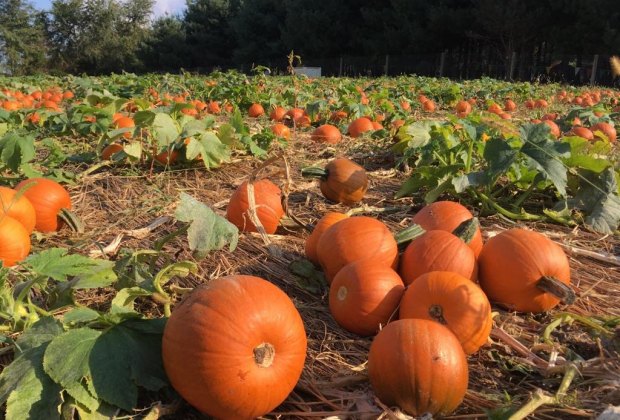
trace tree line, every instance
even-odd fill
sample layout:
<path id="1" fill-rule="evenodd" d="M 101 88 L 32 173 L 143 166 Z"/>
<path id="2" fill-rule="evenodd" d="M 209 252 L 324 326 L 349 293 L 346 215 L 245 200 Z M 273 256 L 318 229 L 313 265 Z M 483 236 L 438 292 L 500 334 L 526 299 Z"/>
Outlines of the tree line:
<path id="1" fill-rule="evenodd" d="M 344 55 L 367 56 L 437 53 L 446 50 L 468 50 L 485 48 L 496 61 L 508 63 L 513 53 L 523 56 L 542 54 L 549 58 L 569 54 L 577 58 L 599 54 L 620 54 L 620 8 L 617 0 L 436 0 L 348 0 L 311 2 L 300 0 L 187 0 L 183 14 L 150 19 L 154 0 L 53 0 L 50 11 L 38 11 L 25 0 L 0 0 L 0 72 L 15 75 L 41 73 L 78 73 L 101 74 L 124 71 L 141 72 L 155 71 L 204 70 L 281 62 L 291 50 L 302 57 L 326 58 Z"/>

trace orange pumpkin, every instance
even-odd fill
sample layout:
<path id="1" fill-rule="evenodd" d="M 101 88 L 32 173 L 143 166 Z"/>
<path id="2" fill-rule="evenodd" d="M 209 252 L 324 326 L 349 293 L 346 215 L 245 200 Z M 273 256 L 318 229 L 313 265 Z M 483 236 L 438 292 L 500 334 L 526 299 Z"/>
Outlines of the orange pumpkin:
<path id="1" fill-rule="evenodd" d="M 428 413 L 441 416 L 449 414 L 457 408 L 463 400 L 468 384 L 468 368 L 465 354 L 459 341 L 448 328 L 436 322 L 423 319 L 402 319 L 389 324 L 378 333 L 371 346 L 368 359 L 368 371 L 371 384 L 376 395 L 386 406 L 397 406 L 410 415 L 419 416 Z"/>
<path id="2" fill-rule="evenodd" d="M 348 129 L 348 133 L 351 137 L 356 138 L 366 132 L 375 130 L 372 122 L 369 118 L 361 117 L 355 120 L 354 120 L 349 124 Z"/>
<path id="3" fill-rule="evenodd" d="M 111 143 L 102 150 L 101 156 L 103 160 L 108 160 L 115 154 L 123 150 L 124 150 L 123 145 L 118 143 Z"/>
<path id="4" fill-rule="evenodd" d="M 277 229 L 280 220 L 284 213 L 281 202 L 281 189 L 267 179 L 261 179 L 253 183 L 255 203 L 256 205 L 256 214 L 267 234 L 273 234 Z M 244 181 L 231 196 L 228 206 L 226 215 L 227 219 L 241 230 L 248 232 L 257 232 L 256 227 L 250 219 L 248 212 L 249 208 L 247 181 Z"/>
<path id="5" fill-rule="evenodd" d="M 29 234 L 33 231 L 36 224 L 36 215 L 34 207 L 24 195 L 17 197 L 16 191 L 7 187 L 0 187 L 0 217 L 6 215 L 13 218 L 22 224 L 28 233 Z"/>
<path id="6" fill-rule="evenodd" d="M 270 119 L 273 121 L 278 122 L 282 121 L 287 112 L 285 108 L 279 106 L 275 106 L 272 110 L 270 114 Z"/>
<path id="7" fill-rule="evenodd" d="M 257 118 L 261 116 L 265 113 L 264 109 L 261 104 L 257 103 L 254 103 L 249 107 L 248 112 L 248 116 L 251 118 Z"/>
<path id="8" fill-rule="evenodd" d="M 615 128 L 612 124 L 603 122 L 599 122 L 591 126 L 590 129 L 593 132 L 600 131 L 607 137 L 610 142 L 615 142 L 617 138 L 617 133 Z"/>
<path id="9" fill-rule="evenodd" d="M 561 247 L 543 235 L 536 232 L 516 228 L 505 231 L 490 239 L 484 246 L 479 258 L 479 279 L 480 285 L 491 301 L 496 303 L 507 309 L 525 312 L 544 312 L 556 306 L 561 300 L 567 303 L 574 301 L 575 296 L 570 286 L 570 269 L 568 259 Z"/>
<path id="10" fill-rule="evenodd" d="M 324 196 L 329 200 L 339 203 L 343 203 L 348 205 L 356 203 L 363 199 L 368 187 L 368 180 L 365 169 L 357 164 L 346 158 L 338 158 L 329 162 L 323 170 L 323 168 L 311 167 L 302 169 L 302 175 L 305 177 L 314 177 L 320 179 L 320 189 Z"/>
<path id="11" fill-rule="evenodd" d="M 305 243 L 305 254 L 308 259 L 315 264 L 319 265 L 317 246 L 320 238 L 325 231 L 334 224 L 348 217 L 346 214 L 337 212 L 329 212 L 322 217 L 317 223 Z"/>
<path id="12" fill-rule="evenodd" d="M 55 181 L 44 178 L 33 178 L 20 182 L 15 188 L 16 191 L 25 190 L 23 194 L 30 202 L 35 210 L 36 218 L 35 230 L 42 232 L 50 232 L 57 231 L 62 225 L 59 221 L 59 213 L 65 210 L 70 210 L 72 206 L 71 199 L 66 189 L 61 185 Z"/>
<path id="13" fill-rule="evenodd" d="M 398 257 L 398 250 L 397 243 L 392 234 L 385 224 L 378 220 L 367 216 L 355 216 L 347 218 L 336 223 L 324 232 L 319 239 L 317 246 L 319 261 L 327 278 L 330 283 L 340 269 L 352 262 L 364 259 L 371 259 L 379 265 L 383 265 L 387 267 L 395 267 Z"/>
<path id="14" fill-rule="evenodd" d="M 569 133 L 569 135 L 577 136 L 583 138 L 587 140 L 594 140 L 594 136 L 592 132 L 587 128 L 579 126 L 574 126 Z"/>
<path id="15" fill-rule="evenodd" d="M 322 143 L 332 144 L 336 144 L 340 142 L 342 135 L 337 127 L 329 124 L 325 124 L 320 126 L 313 131 L 311 135 L 311 140 Z"/>
<path id="16" fill-rule="evenodd" d="M 131 117 L 121 116 L 113 121 L 113 123 L 114 127 L 118 129 L 125 128 L 131 128 L 135 127 L 135 123 L 133 119 Z M 132 137 L 132 133 L 133 132 L 129 131 L 125 133 L 122 136 L 128 139 Z"/>
<path id="17" fill-rule="evenodd" d="M 408 288 L 401 301 L 399 315 L 401 319 L 412 318 L 433 320 L 447 326 L 454 333 L 461 343 L 466 354 L 472 354 L 487 342 L 492 327 L 491 306 L 487 297 L 480 287 L 468 279 L 456 273 L 441 271 L 433 271 L 420 276 Z"/>
<path id="18" fill-rule="evenodd" d="M 193 406 L 202 412 L 220 419 L 250 419 L 267 414 L 283 402 L 296 385 L 303 369 L 307 347 L 307 340 L 302 320 L 291 300 L 284 292 L 271 283 L 258 277 L 238 275 L 211 280 L 207 285 L 195 289 L 175 308 L 164 330 L 162 349 L 163 364 L 167 375 L 176 391 Z"/>
<path id="19" fill-rule="evenodd" d="M 475 255 L 473 250 L 460 238 L 447 231 L 437 230 L 430 230 L 412 241 L 407 247 L 400 260 L 399 272 L 405 284 L 409 285 L 416 282 L 421 275 L 434 271 L 449 271 L 457 273 L 470 280 L 475 280 L 477 272 Z"/>
<path id="20" fill-rule="evenodd" d="M 329 301 L 330 312 L 339 325 L 349 331 L 361 336 L 369 336 L 374 334 L 394 316 L 405 289 L 403 282 L 396 272 L 389 267 L 377 264 L 372 260 L 359 260 L 345 266 L 335 276 L 330 286 Z"/>
<path id="21" fill-rule="evenodd" d="M 442 230 L 452 232 L 462 223 L 469 220 L 473 217 L 472 213 L 465 207 L 459 203 L 448 201 L 438 201 L 424 207 L 413 217 L 412 222 L 419 225 L 427 231 L 434 230 Z M 481 250 L 483 243 L 479 227 L 468 244 L 472 249 L 477 258 Z"/>
<path id="22" fill-rule="evenodd" d="M 19 221 L 3 213 L 0 217 L 0 260 L 4 267 L 10 267 L 27 257 L 30 251 L 31 244 L 29 232 L 26 229 Z"/>

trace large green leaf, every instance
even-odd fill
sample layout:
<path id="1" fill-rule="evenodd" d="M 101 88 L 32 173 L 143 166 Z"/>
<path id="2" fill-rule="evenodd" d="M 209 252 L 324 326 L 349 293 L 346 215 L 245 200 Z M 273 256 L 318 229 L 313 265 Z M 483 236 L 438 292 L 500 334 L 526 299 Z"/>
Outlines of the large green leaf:
<path id="1" fill-rule="evenodd" d="M 16 132 L 10 132 L 2 137 L 0 140 L 0 158 L 3 165 L 14 172 L 18 172 L 21 165 L 31 161 L 35 156 L 34 137 L 27 135 L 22 135 Z"/>
<path id="2" fill-rule="evenodd" d="M 175 141 L 179 137 L 180 131 L 177 125 L 170 115 L 163 113 L 157 113 L 153 121 L 152 126 L 154 136 L 158 143 L 159 148 L 167 147 Z"/>
<path id="3" fill-rule="evenodd" d="M 506 172 L 514 162 L 518 154 L 518 151 L 514 149 L 505 141 L 499 138 L 493 138 L 487 142 L 486 142 L 483 155 L 488 164 L 488 171 L 490 177 L 494 178 Z"/>
<path id="4" fill-rule="evenodd" d="M 534 167 L 543 174 L 544 177 L 552 182 L 561 196 L 566 196 L 567 175 L 567 171 L 566 167 L 561 159 L 570 155 L 570 147 L 567 143 L 556 142 L 549 139 L 550 135 L 550 128 L 545 124 L 527 124 L 521 127 L 521 136 L 524 142 L 520 150 Z"/>
<path id="5" fill-rule="evenodd" d="M 78 254 L 68 254 L 68 250 L 63 248 L 51 248 L 32 255 L 25 260 L 24 264 L 30 267 L 32 271 L 41 276 L 48 277 L 58 281 L 67 281 L 68 276 L 81 276 L 83 288 L 102 287 L 102 285 L 108 285 L 113 263 L 106 261 L 92 259 Z"/>
<path id="6" fill-rule="evenodd" d="M 620 197 L 618 194 L 618 185 L 613 167 L 608 169 L 599 174 L 589 171 L 582 171 L 582 175 L 585 179 L 581 181 L 579 190 L 573 199 L 568 200 L 570 207 L 580 209 L 586 213 L 585 223 L 591 226 L 595 231 L 606 234 L 611 234 L 618 229 L 620 222 Z"/>
<path id="7" fill-rule="evenodd" d="M 564 158 L 564 163 L 570 167 L 584 169 L 599 173 L 612 165 L 607 156 L 611 151 L 611 147 L 609 143 L 600 141 L 593 143 L 581 137 L 575 136 L 563 138 L 563 141 L 570 145 L 571 152 L 569 157 Z"/>
<path id="8" fill-rule="evenodd" d="M 202 158 L 203 163 L 207 169 L 218 167 L 223 162 L 227 161 L 230 156 L 228 147 L 222 143 L 214 132 L 208 131 L 203 131 L 191 137 L 188 145 L 187 146 L 186 157 L 188 160 L 192 160 L 199 156 Z"/>

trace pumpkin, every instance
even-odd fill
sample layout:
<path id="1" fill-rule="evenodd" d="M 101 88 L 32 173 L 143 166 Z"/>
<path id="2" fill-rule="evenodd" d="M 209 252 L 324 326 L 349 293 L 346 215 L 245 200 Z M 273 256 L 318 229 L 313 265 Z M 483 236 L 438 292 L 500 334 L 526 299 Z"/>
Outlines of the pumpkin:
<path id="1" fill-rule="evenodd" d="M 42 232 L 50 232 L 57 231 L 62 225 L 59 221 L 59 217 L 64 221 L 69 223 L 76 230 L 80 223 L 76 216 L 69 211 L 72 206 L 71 199 L 66 189 L 61 185 L 55 181 L 44 178 L 32 178 L 21 182 L 15 187 L 16 192 L 24 189 L 23 195 L 30 201 L 35 211 L 36 217 L 35 230 Z"/>
<path id="2" fill-rule="evenodd" d="M 441 416 L 449 414 L 457 408 L 464 398 L 468 384 L 468 368 L 465 354 L 456 336 L 446 327 L 436 322 L 423 319 L 402 319 L 389 324 L 378 333 L 371 345 L 368 360 L 368 374 L 373 389 L 377 397 L 387 406 L 397 406 L 410 415 L 419 416 L 428 413 Z"/>
<path id="3" fill-rule="evenodd" d="M 325 231 L 334 224 L 348 217 L 346 214 L 337 212 L 329 212 L 322 217 L 317 223 L 305 243 L 305 254 L 308 259 L 315 264 L 319 264 L 317 246 L 320 238 Z"/>
<path id="4" fill-rule="evenodd" d="M 449 232 L 438 230 L 431 230 L 410 242 L 400 259 L 399 272 L 406 286 L 414 283 L 417 278 L 426 273 L 434 271 L 449 271 L 457 273 L 471 280 L 475 280 L 477 275 L 476 258 L 473 250 L 460 238 Z"/>
<path id="5" fill-rule="evenodd" d="M 560 137 L 561 133 L 559 126 L 553 121 L 551 120 L 543 120 L 542 123 L 547 124 L 545 125 L 549 126 L 551 135 L 556 139 Z"/>
<path id="6" fill-rule="evenodd" d="M 515 228 L 505 231 L 490 239 L 484 246 L 479 258 L 479 284 L 490 300 L 507 309 L 525 312 L 544 312 L 554 307 L 562 301 L 572 303 L 576 297 L 570 286 L 570 269 L 568 259 L 561 247 L 542 234 L 527 230 Z"/>
<path id="7" fill-rule="evenodd" d="M 514 101 L 510 99 L 506 99 L 506 100 L 504 104 L 504 110 L 507 112 L 511 112 L 515 111 L 517 107 L 515 102 Z"/>
<path id="8" fill-rule="evenodd" d="M 616 130 L 612 124 L 603 122 L 599 122 L 591 126 L 590 130 L 594 133 L 598 131 L 602 132 L 607 138 L 611 142 L 615 142 L 617 138 L 617 134 Z"/>
<path id="9" fill-rule="evenodd" d="M 219 419 L 250 419 L 267 414 L 283 402 L 296 385 L 303 369 L 307 347 L 307 340 L 302 320 L 291 300 L 282 290 L 266 280 L 254 276 L 237 275 L 212 280 L 206 285 L 195 289 L 175 308 L 165 327 L 162 345 L 163 365 L 173 387 L 186 401 L 202 412 Z"/>
<path id="10" fill-rule="evenodd" d="M 26 197 L 22 195 L 20 196 L 13 189 L 6 187 L 0 187 L 0 216 L 5 215 L 13 218 L 22 224 L 28 233 L 29 234 L 33 231 L 36 224 L 36 215 L 34 207 Z"/>
<path id="11" fill-rule="evenodd" d="M 135 124 L 134 120 L 130 117 L 124 116 L 122 116 L 112 121 L 114 122 L 113 123 L 114 127 L 118 129 L 127 128 L 134 128 Z M 122 134 L 123 137 L 128 139 L 132 137 L 132 133 L 133 132 L 129 131 Z"/>
<path id="12" fill-rule="evenodd" d="M 320 126 L 313 131 L 311 135 L 311 140 L 316 142 L 332 144 L 336 144 L 341 141 L 342 136 L 339 129 L 331 124 L 325 124 Z"/>
<path id="13" fill-rule="evenodd" d="M 424 229 L 428 231 L 433 230 L 442 230 L 452 232 L 461 224 L 466 221 L 472 219 L 473 215 L 468 209 L 459 203 L 448 201 L 437 201 L 424 207 L 413 217 L 412 222 L 419 225 Z M 472 249 L 477 258 L 483 246 L 482 236 L 479 227 L 468 244 Z"/>
<path id="14" fill-rule="evenodd" d="M 471 105 L 468 101 L 460 100 L 455 107 L 456 114 L 460 117 L 465 117 L 469 114 L 471 113 L 472 109 Z"/>
<path id="15" fill-rule="evenodd" d="M 480 287 L 468 279 L 456 273 L 443 271 L 433 271 L 420 276 L 408 288 L 401 300 L 399 314 L 400 319 L 412 318 L 433 320 L 447 326 L 454 333 L 461 343 L 466 354 L 472 354 L 487 342 L 492 327 L 491 306 L 487 297 Z"/>
<path id="16" fill-rule="evenodd" d="M 0 215 L 0 260 L 4 267 L 9 267 L 14 265 L 28 256 L 31 246 L 30 235 L 24 226 L 17 220 L 5 214 Z"/>
<path id="17" fill-rule="evenodd" d="M 366 132 L 374 130 L 374 127 L 371 120 L 365 117 L 361 117 L 354 120 L 349 124 L 347 132 L 351 137 L 356 138 Z"/>
<path id="18" fill-rule="evenodd" d="M 397 273 L 388 266 L 378 265 L 372 260 L 359 260 L 347 265 L 338 271 L 331 284 L 329 295 L 329 306 L 331 314 L 339 325 L 349 331 L 361 336 L 369 336 L 374 334 L 394 316 L 404 292 L 404 285 Z"/>
<path id="19" fill-rule="evenodd" d="M 307 177 L 320 178 L 320 189 L 324 196 L 329 200 L 339 203 L 343 203 L 348 205 L 356 203 L 363 199 L 368 187 L 368 180 L 365 169 L 357 164 L 346 158 L 338 158 L 329 162 L 324 169 L 322 168 L 311 167 L 302 169 L 302 176 Z"/>
<path id="20" fill-rule="evenodd" d="M 155 161 L 162 165 L 167 166 L 172 165 L 176 163 L 179 157 L 179 152 L 176 150 L 165 150 L 155 156 Z"/>
<path id="21" fill-rule="evenodd" d="M 276 137 L 279 137 L 288 140 L 291 138 L 291 132 L 289 128 L 285 125 L 281 123 L 276 123 L 271 127 L 271 131 L 275 134 Z"/>
<path id="22" fill-rule="evenodd" d="M 574 126 L 568 134 L 573 136 L 577 136 L 583 138 L 587 140 L 594 140 L 594 136 L 592 132 L 587 128 L 578 126 Z"/>
<path id="23" fill-rule="evenodd" d="M 394 268 L 398 260 L 398 245 L 392 234 L 385 224 L 378 220 L 367 216 L 353 216 L 337 222 L 323 233 L 319 239 L 317 246 L 319 261 L 327 278 L 330 283 L 340 269 L 352 262 L 364 259 L 371 259 L 378 265 Z"/>
<path id="24" fill-rule="evenodd" d="M 124 148 L 122 144 L 116 143 L 111 143 L 104 148 L 101 153 L 101 156 L 103 160 L 108 160 L 115 154 L 124 150 Z"/>
<path id="25" fill-rule="evenodd" d="M 257 118 L 265 114 L 264 108 L 263 108 L 261 104 L 257 103 L 254 103 L 249 107 L 248 112 L 248 116 L 251 118 Z"/>
<path id="26" fill-rule="evenodd" d="M 267 233 L 272 235 L 276 231 L 280 220 L 284 213 L 281 202 L 281 189 L 267 179 L 262 179 L 257 181 L 253 182 L 254 194 L 257 216 Z M 241 230 L 248 232 L 257 232 L 256 227 L 249 217 L 248 184 L 246 180 L 237 189 L 231 197 L 227 208 L 226 215 L 227 219 Z"/>
<path id="27" fill-rule="evenodd" d="M 276 106 L 274 107 L 273 107 L 271 112 L 270 115 L 270 119 L 273 121 L 278 122 L 282 121 L 287 112 L 286 109 L 280 106 Z"/>

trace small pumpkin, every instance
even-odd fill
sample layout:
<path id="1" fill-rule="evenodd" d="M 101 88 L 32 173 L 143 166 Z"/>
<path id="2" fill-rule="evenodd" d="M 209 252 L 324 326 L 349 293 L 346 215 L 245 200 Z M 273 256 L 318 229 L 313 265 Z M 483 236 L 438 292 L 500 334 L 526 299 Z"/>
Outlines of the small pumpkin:
<path id="1" fill-rule="evenodd" d="M 396 311 L 405 289 L 403 282 L 396 272 L 389 267 L 377 264 L 372 260 L 360 260 L 347 265 L 338 271 L 331 284 L 329 295 L 329 307 L 332 315 L 339 325 L 349 331 L 361 336 L 369 336 L 375 334 L 381 326 L 385 326 Z"/>
<path id="2" fill-rule="evenodd" d="M 617 138 L 617 132 L 615 128 L 612 124 L 604 122 L 600 122 L 591 126 L 590 129 L 594 134 L 597 130 L 598 131 L 602 132 L 607 138 L 610 142 L 615 142 Z"/>
<path id="3" fill-rule="evenodd" d="M 329 162 L 323 170 L 323 168 L 311 167 L 302 169 L 302 176 L 307 177 L 320 178 L 320 189 L 324 196 L 329 200 L 339 203 L 343 203 L 348 205 L 356 203 L 363 199 L 368 187 L 368 178 L 365 169 L 357 164 L 346 158 L 338 158 Z"/>
<path id="4" fill-rule="evenodd" d="M 319 264 L 317 246 L 320 238 L 325 231 L 334 224 L 348 217 L 346 214 L 338 212 L 329 212 L 322 217 L 317 223 L 305 243 L 305 254 L 308 259 L 315 264 Z"/>
<path id="5" fill-rule="evenodd" d="M 321 143 L 334 144 L 339 143 L 342 137 L 340 130 L 336 127 L 329 124 L 325 124 L 320 126 L 313 131 L 311 135 L 311 140 Z"/>
<path id="6" fill-rule="evenodd" d="M 462 239 L 449 232 L 438 230 L 430 230 L 411 242 L 407 247 L 400 260 L 399 272 L 405 284 L 409 285 L 415 282 L 417 278 L 426 273 L 434 271 L 449 271 L 457 273 L 471 280 L 475 280 L 477 273 L 476 257 L 473 250 Z"/>
<path id="7" fill-rule="evenodd" d="M 22 195 L 21 196 L 13 189 L 6 187 L 0 187 L 0 216 L 5 215 L 13 218 L 22 224 L 28 233 L 29 234 L 33 231 L 36 224 L 36 215 L 34 207 L 26 197 Z"/>
<path id="8" fill-rule="evenodd" d="M 283 402 L 296 385 L 303 369 L 307 347 L 306 335 L 301 317 L 291 300 L 281 289 L 266 280 L 251 276 L 237 275 L 212 280 L 206 285 L 195 289 L 175 308 L 164 330 L 162 348 L 163 364 L 167 375 L 176 391 L 193 406 L 202 412 L 220 419 L 250 419 L 267 414 Z"/>
<path id="9" fill-rule="evenodd" d="M 253 182 L 254 195 L 257 215 L 267 234 L 272 234 L 276 231 L 280 220 L 284 213 L 281 202 L 281 189 L 266 178 Z M 227 219 L 241 230 L 248 232 L 257 232 L 256 227 L 249 217 L 248 181 L 244 181 L 231 196 L 227 209 L 226 214 Z"/>
<path id="10" fill-rule="evenodd" d="M 111 143 L 104 148 L 101 153 L 101 156 L 103 160 L 108 160 L 115 154 L 124 150 L 124 148 L 122 144 L 116 143 Z"/>
<path id="11" fill-rule="evenodd" d="M 354 120 L 349 124 L 347 132 L 351 137 L 356 138 L 362 135 L 363 133 L 375 130 L 372 122 L 369 118 L 363 117 L 359 118 Z"/>
<path id="12" fill-rule="evenodd" d="M 542 234 L 524 229 L 515 228 L 505 231 L 490 239 L 484 246 L 479 258 L 479 284 L 490 300 L 507 309 L 523 312 L 544 312 L 554 307 L 562 301 L 569 304 L 574 301 L 575 295 L 570 286 L 570 270 L 568 258 L 561 247 Z"/>
<path id="13" fill-rule="evenodd" d="M 81 221 L 70 211 L 72 207 L 71 199 L 67 190 L 61 185 L 55 181 L 44 178 L 32 178 L 21 182 L 15 187 L 16 191 L 24 190 L 23 194 L 30 202 L 35 210 L 36 218 L 35 230 L 42 232 L 50 232 L 57 231 L 62 225 L 59 220 L 67 222 L 71 228 L 78 231 L 82 230 Z"/>
<path id="14" fill-rule="evenodd" d="M 468 382 L 468 367 L 465 354 L 460 343 L 454 334 L 446 327 L 436 322 L 423 319 L 402 319 L 390 323 L 377 334 L 370 348 L 368 360 L 368 370 L 370 382 L 377 397 L 387 406 L 397 406 L 410 415 L 420 416 L 426 413 L 442 416 L 452 413 L 461 403 L 467 390 Z"/>
<path id="15" fill-rule="evenodd" d="M 480 287 L 468 279 L 456 273 L 443 271 L 434 271 L 421 275 L 408 288 L 401 301 L 399 313 L 400 319 L 413 318 L 433 320 L 446 326 L 454 333 L 461 343 L 466 354 L 472 354 L 487 342 L 492 327 L 491 306 L 487 297 Z"/>
<path id="16" fill-rule="evenodd" d="M 17 220 L 3 213 L 0 217 L 0 260 L 4 267 L 9 267 L 14 265 L 28 256 L 31 246 L 30 235 L 24 226 Z"/>
<path id="17" fill-rule="evenodd" d="M 412 222 L 419 225 L 424 229 L 428 231 L 433 230 L 442 230 L 452 232 L 460 225 L 464 222 L 473 218 L 472 213 L 465 207 L 458 203 L 450 201 L 437 201 L 424 207 L 413 217 Z M 472 248 L 477 258 L 483 246 L 482 237 L 479 227 L 468 244 Z"/>
<path id="18" fill-rule="evenodd" d="M 262 105 L 258 103 L 254 103 L 249 107 L 248 112 L 248 116 L 251 118 L 257 118 L 265 114 L 265 111 Z"/>
<path id="19" fill-rule="evenodd" d="M 395 267 L 398 260 L 398 245 L 392 234 L 386 225 L 377 219 L 365 216 L 353 216 L 337 222 L 324 232 L 319 239 L 317 246 L 319 262 L 323 269 L 327 279 L 330 283 L 340 269 L 352 262 L 364 259 L 371 259 L 378 265 L 389 267 Z"/>

